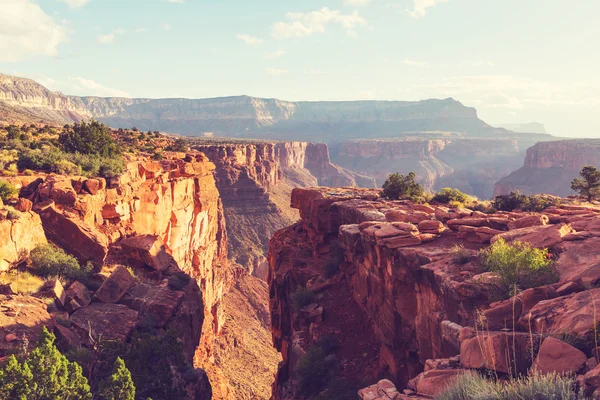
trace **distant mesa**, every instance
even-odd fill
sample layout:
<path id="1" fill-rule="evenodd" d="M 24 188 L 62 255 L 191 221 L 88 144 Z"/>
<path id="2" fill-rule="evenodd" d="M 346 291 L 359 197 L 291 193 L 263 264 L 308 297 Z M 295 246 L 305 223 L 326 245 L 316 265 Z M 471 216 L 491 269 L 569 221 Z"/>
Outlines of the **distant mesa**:
<path id="1" fill-rule="evenodd" d="M 497 124 L 498 127 L 504 128 L 515 132 L 522 133 L 530 133 L 547 134 L 545 127 L 542 123 L 534 122 L 528 123 L 505 123 Z"/>

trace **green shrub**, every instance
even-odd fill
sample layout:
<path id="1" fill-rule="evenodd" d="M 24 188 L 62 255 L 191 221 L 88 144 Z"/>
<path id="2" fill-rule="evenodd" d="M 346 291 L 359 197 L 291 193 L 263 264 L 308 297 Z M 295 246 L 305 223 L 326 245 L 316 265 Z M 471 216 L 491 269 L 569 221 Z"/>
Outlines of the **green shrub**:
<path id="1" fill-rule="evenodd" d="M 307 396 L 314 395 L 324 390 L 329 382 L 331 372 L 325 362 L 326 354 L 319 346 L 313 346 L 299 361 L 296 367 L 295 371 L 298 377 L 298 391 L 300 395 Z"/>
<path id="2" fill-rule="evenodd" d="M 119 356 L 117 358 L 113 366 L 113 370 L 111 375 L 100 383 L 98 392 L 103 400 L 135 400 L 135 392 L 136 390 L 131 375 L 124 362 Z"/>
<path id="3" fill-rule="evenodd" d="M 59 136 L 59 142 L 65 151 L 71 153 L 77 153 L 107 157 L 111 157 L 120 153 L 118 145 L 113 141 L 108 127 L 97 121 L 93 120 L 87 124 L 85 121 L 66 128 Z"/>
<path id="4" fill-rule="evenodd" d="M 50 244 L 45 244 L 35 248 L 30 252 L 31 267 L 35 274 L 45 277 L 55 276 L 76 279 L 80 279 L 91 271 L 82 270 L 76 258 L 66 253 L 61 249 Z"/>
<path id="5" fill-rule="evenodd" d="M 501 277 L 504 288 L 510 291 L 515 287 L 522 290 L 538 286 L 555 282 L 558 278 L 555 270 L 548 256 L 549 254 L 547 249 L 538 249 L 532 248 L 529 244 L 516 241 L 509 244 L 502 239 L 499 239 L 486 249 L 482 250 L 480 253 L 482 264 L 487 271 L 495 272 Z"/>
<path id="6" fill-rule="evenodd" d="M 454 262 L 459 265 L 463 265 L 469 262 L 470 258 L 470 253 L 461 245 L 455 245 L 451 251 L 452 257 Z"/>
<path id="7" fill-rule="evenodd" d="M 160 161 L 163 160 L 163 154 L 159 152 L 157 152 L 153 154 L 152 159 L 156 161 Z"/>
<path id="8" fill-rule="evenodd" d="M 444 392 L 434 398 L 438 400 L 561 400 L 588 400 L 581 392 L 577 393 L 575 381 L 572 377 L 551 374 L 544 375 L 538 374 L 504 382 L 498 382 L 487 379 L 475 373 L 468 373 L 458 377 Z"/>
<path id="9" fill-rule="evenodd" d="M 453 201 L 465 204 L 472 201 L 473 199 L 472 197 L 464 193 L 457 189 L 447 188 L 443 188 L 435 194 L 431 201 L 440 203 L 447 204 Z"/>
<path id="10" fill-rule="evenodd" d="M 9 285 L 13 292 L 21 294 L 33 294 L 39 291 L 45 283 L 45 281 L 39 277 L 26 272 L 23 272 L 16 270 L 11 271 L 0 274 L 0 285 Z"/>
<path id="11" fill-rule="evenodd" d="M 5 203 L 9 201 L 18 196 L 18 191 L 16 187 L 11 183 L 7 181 L 3 180 L 0 180 L 0 199 Z"/>
<path id="12" fill-rule="evenodd" d="M 65 160 L 59 160 L 53 167 L 54 172 L 63 175 L 81 175 L 82 169 L 77 165 L 69 161 Z"/>
<path id="13" fill-rule="evenodd" d="M 293 293 L 292 298 L 292 302 L 294 309 L 298 310 L 309 304 L 313 303 L 316 297 L 315 293 L 305 288 L 300 287 Z"/>
<path id="14" fill-rule="evenodd" d="M 560 199 L 556 198 L 546 197 L 538 195 L 533 195 L 527 197 L 523 203 L 520 208 L 522 211 L 531 212 L 540 212 L 551 206 L 556 206 L 560 204 Z"/>
<path id="15" fill-rule="evenodd" d="M 383 183 L 383 197 L 389 199 L 393 200 L 406 199 L 415 200 L 423 196 L 424 192 L 422 187 L 414 181 L 416 176 L 414 172 L 411 172 L 406 176 L 399 173 L 395 173 L 388 176 L 387 180 Z"/>
<path id="16" fill-rule="evenodd" d="M 517 191 L 511 193 L 508 195 L 500 195 L 495 197 L 492 206 L 496 209 L 502 211 L 512 211 L 521 207 L 526 200 L 527 196 L 521 194 Z"/>

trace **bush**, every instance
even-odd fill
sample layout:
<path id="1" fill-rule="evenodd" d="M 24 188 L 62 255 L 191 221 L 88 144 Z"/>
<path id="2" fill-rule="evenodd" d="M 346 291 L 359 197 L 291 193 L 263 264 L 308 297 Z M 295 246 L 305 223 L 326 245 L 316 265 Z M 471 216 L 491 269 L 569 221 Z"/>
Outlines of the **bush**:
<path id="1" fill-rule="evenodd" d="M 7 181 L 3 180 L 0 180 L 0 199 L 5 203 L 9 201 L 18 196 L 18 191 L 16 187 L 11 183 Z"/>
<path id="2" fill-rule="evenodd" d="M 66 129 L 59 135 L 59 142 L 62 146 L 64 150 L 70 153 L 78 153 L 92 155 L 97 155 L 105 157 L 111 157 L 119 154 L 119 148 L 110 135 L 109 127 L 93 119 L 90 123 L 82 122 Z"/>
<path id="3" fill-rule="evenodd" d="M 389 199 L 393 200 L 406 199 L 415 200 L 423 196 L 424 192 L 422 187 L 414 181 L 416 176 L 414 172 L 410 172 L 407 176 L 397 173 L 391 174 L 387 179 L 383 185 L 383 197 Z"/>
<path id="4" fill-rule="evenodd" d="M 560 204 L 560 199 L 556 198 L 546 197 L 538 195 L 527 196 L 520 208 L 522 211 L 531 212 L 540 212 L 551 206 L 556 206 Z"/>
<path id="5" fill-rule="evenodd" d="M 336 382 L 331 380 L 336 374 L 337 360 L 333 354 L 339 347 L 339 343 L 337 339 L 334 335 L 323 335 L 317 342 L 315 346 L 311 347 L 307 353 L 300 359 L 296 367 L 295 372 L 298 378 L 298 390 L 300 395 L 307 396 L 312 396 L 321 392 L 327 388 L 331 390 Z"/>
<path id="6" fill-rule="evenodd" d="M 112 376 L 111 374 L 110 376 L 99 384 L 99 394 L 103 400 L 134 400 L 136 390 L 132 380 L 130 371 L 127 368 L 123 360 L 118 356 L 113 366 Z"/>
<path id="7" fill-rule="evenodd" d="M 451 202 L 458 202 L 464 204 L 469 203 L 467 202 L 472 202 L 473 198 L 457 189 L 447 188 L 443 188 L 435 194 L 431 201 L 440 203 L 447 204 Z"/>
<path id="8" fill-rule="evenodd" d="M 581 392 L 577 393 L 575 381 L 572 377 L 550 374 L 545 375 L 537 374 L 504 382 L 498 382 L 487 379 L 475 373 L 468 373 L 458 377 L 451 386 L 434 399 L 439 400 L 512 400 L 516 399 L 523 400 L 588 400 Z"/>
<path id="9" fill-rule="evenodd" d="M 65 160 L 59 160 L 55 165 L 53 169 L 57 173 L 63 175 L 81 175 L 82 171 L 82 169 L 77 165 L 69 161 Z"/>
<path id="10" fill-rule="evenodd" d="M 455 245 L 451 251 L 453 259 L 454 262 L 459 265 L 463 265 L 470 261 L 470 255 L 468 251 L 461 245 Z"/>
<path id="11" fill-rule="evenodd" d="M 496 209 L 502 211 L 512 211 L 521 207 L 526 200 L 527 196 L 521 194 L 517 191 L 511 193 L 508 195 L 500 195 L 495 197 L 492 206 Z"/>
<path id="12" fill-rule="evenodd" d="M 522 290 L 538 286 L 555 282 L 558 278 L 556 273 L 549 258 L 549 254 L 547 249 L 536 249 L 525 243 L 517 241 L 507 244 L 503 239 L 499 239 L 488 248 L 481 251 L 480 255 L 484 268 L 488 271 L 495 272 L 501 277 L 503 285 L 508 291 L 517 288 Z"/>
<path id="13" fill-rule="evenodd" d="M 462 202 L 456 201 L 453 200 L 448 203 L 448 206 L 451 208 L 457 209 L 460 208 L 464 208 L 465 205 Z"/>
<path id="14" fill-rule="evenodd" d="M 74 279 L 80 279 L 91 271 L 82 270 L 76 258 L 66 253 L 61 249 L 49 244 L 38 246 L 31 251 L 30 257 L 32 270 L 37 274 L 44 277 L 56 276 Z"/>
<path id="15" fill-rule="evenodd" d="M 292 302 L 294 309 L 298 310 L 314 302 L 316 296 L 314 292 L 309 290 L 301 287 L 296 290 L 292 296 Z"/>

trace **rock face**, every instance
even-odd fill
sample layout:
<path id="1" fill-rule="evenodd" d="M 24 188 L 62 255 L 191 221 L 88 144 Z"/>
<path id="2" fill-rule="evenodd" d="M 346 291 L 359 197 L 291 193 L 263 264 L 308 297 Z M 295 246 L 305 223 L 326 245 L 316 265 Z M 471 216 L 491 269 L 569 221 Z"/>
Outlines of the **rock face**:
<path id="1" fill-rule="evenodd" d="M 548 142 L 541 142 L 528 149 L 524 165 L 513 173 L 499 180 L 495 185 L 494 191 L 496 195 L 509 193 L 516 190 L 526 194 L 545 193 L 561 196 L 566 196 L 573 193 L 570 188 L 571 181 L 579 175 L 580 170 L 585 166 L 591 165 L 596 167 L 600 166 L 600 140 L 590 139 L 579 139 Z"/>
<path id="2" fill-rule="evenodd" d="M 40 217 L 32 212 L 18 213 L 19 219 L 9 219 L 3 214 L 0 205 L 0 272 L 6 271 L 11 267 L 26 259 L 30 251 L 39 245 L 47 243 L 46 237 L 42 228 Z"/>
<path id="3" fill-rule="evenodd" d="M 409 393 L 426 397 L 435 395 L 458 375 L 475 369 L 488 368 L 502 375 L 529 373 L 534 362 L 539 369 L 545 369 L 552 357 L 567 357 L 569 371 L 580 374 L 586 372 L 584 364 L 593 350 L 593 344 L 587 342 L 584 356 L 557 338 L 542 346 L 549 334 L 556 338 L 568 332 L 579 337 L 591 337 L 600 317 L 592 309 L 600 300 L 597 287 L 582 284 L 600 277 L 595 271 L 593 253 L 599 233 L 595 228 L 600 219 L 600 208 L 570 206 L 550 207 L 542 213 L 500 212 L 491 215 L 440 206 L 424 206 L 405 201 L 387 201 L 379 199 L 377 190 L 342 188 L 294 189 L 291 204 L 300 211 L 301 221 L 275 234 L 269 245 L 269 278 L 273 341 L 283 358 L 274 386 L 274 399 L 295 399 L 293 370 L 305 352 L 324 334 L 335 331 L 341 343 L 335 357 L 342 359 L 338 376 L 367 388 L 386 376 L 400 389 L 408 385 Z M 483 269 L 476 252 L 501 237 L 517 238 L 536 247 L 547 247 L 556 259 L 559 276 L 557 283 L 521 291 L 516 297 L 497 302 L 492 301 L 499 289 L 498 276 Z M 315 292 L 315 306 L 324 309 L 318 321 L 292 305 L 300 289 Z M 459 263 L 452 254 L 456 245 L 463 246 L 468 257 Z M 339 272 L 331 276 L 329 263 L 343 254 Z M 346 326 L 353 326 L 354 337 L 345 337 Z M 360 375 L 354 375 L 353 366 L 359 366 Z"/>
<path id="4" fill-rule="evenodd" d="M 444 138 L 428 140 L 414 137 L 410 138 L 379 140 L 351 140 L 343 143 L 333 161 L 346 168 L 376 178 L 379 187 L 390 173 L 399 172 L 405 174 L 412 172 L 417 173 L 417 181 L 428 190 L 438 190 L 444 187 L 452 187 L 481 198 L 492 198 L 494 184 L 498 179 L 515 170 L 521 165 L 523 158 L 522 148 L 526 148 L 529 144 L 526 140 L 514 138 L 497 139 L 465 138 Z"/>
<path id="5" fill-rule="evenodd" d="M 369 179 L 350 172 L 334 165 L 330 161 L 327 146 L 323 144 L 314 145 L 310 143 L 300 142 L 268 143 L 243 142 L 226 144 L 199 144 L 194 147 L 204 153 L 216 165 L 215 180 L 223 202 L 229 240 L 229 255 L 251 273 L 266 279 L 266 269 L 265 257 L 268 241 L 274 232 L 296 221 L 298 217 L 297 211 L 290 209 L 289 200 L 292 189 L 296 187 L 309 187 L 329 181 L 342 186 L 355 186 L 359 184 L 374 184 Z"/>

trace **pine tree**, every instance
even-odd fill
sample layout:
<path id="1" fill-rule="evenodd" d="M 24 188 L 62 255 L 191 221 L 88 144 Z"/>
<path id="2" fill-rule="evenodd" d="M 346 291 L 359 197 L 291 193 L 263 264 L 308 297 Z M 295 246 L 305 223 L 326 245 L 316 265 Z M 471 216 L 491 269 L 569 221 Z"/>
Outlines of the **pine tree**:
<path id="1" fill-rule="evenodd" d="M 30 388 L 33 384 L 33 376 L 27 364 L 21 364 L 13 354 L 8 359 L 3 369 L 0 369 L 0 399 L 28 400 L 31 392 Z"/>
<path id="2" fill-rule="evenodd" d="M 580 193 L 580 195 L 586 197 L 589 202 L 596 198 L 600 197 L 600 171 L 592 166 L 586 166 L 581 170 L 580 174 L 581 178 L 576 178 L 572 181 L 571 185 L 571 189 L 576 191 Z"/>
<path id="3" fill-rule="evenodd" d="M 135 387 L 131 377 L 131 375 L 124 362 L 119 356 L 113 366 L 113 374 L 99 384 L 99 394 L 103 400 L 135 400 Z"/>

